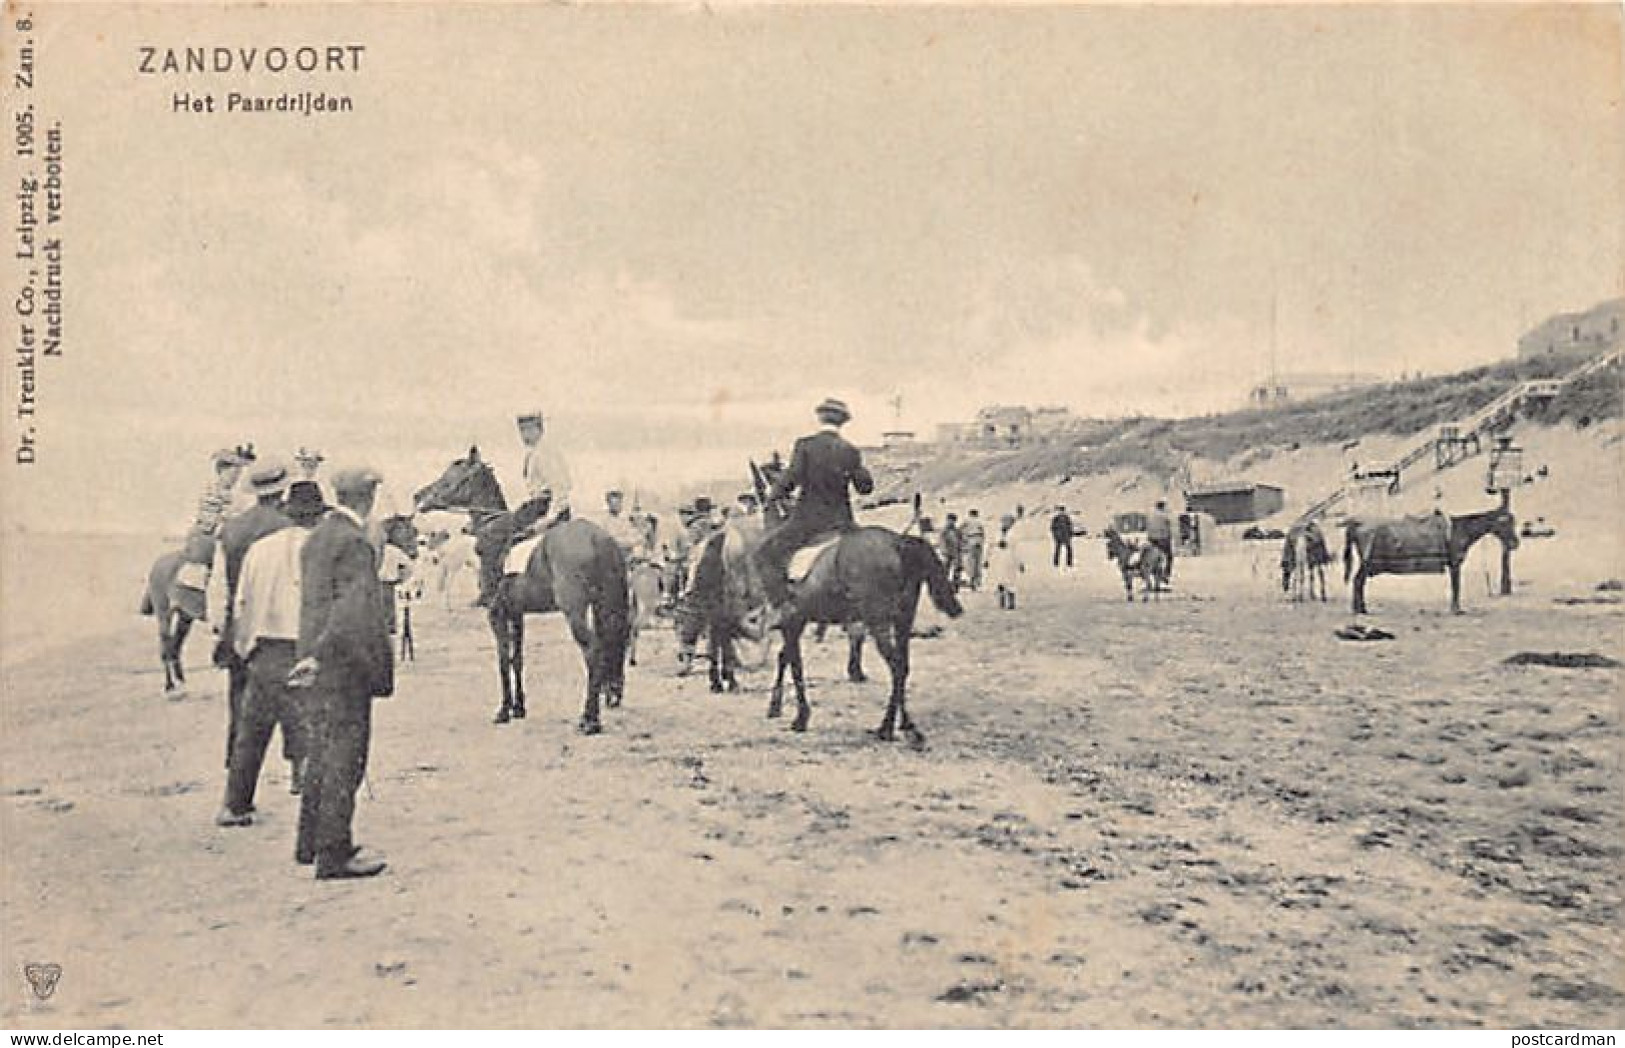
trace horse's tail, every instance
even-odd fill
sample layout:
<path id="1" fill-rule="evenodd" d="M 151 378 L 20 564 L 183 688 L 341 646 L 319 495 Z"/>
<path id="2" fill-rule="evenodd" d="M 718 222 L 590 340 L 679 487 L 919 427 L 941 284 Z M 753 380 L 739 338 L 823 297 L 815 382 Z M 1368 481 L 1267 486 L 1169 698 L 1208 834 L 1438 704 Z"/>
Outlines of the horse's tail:
<path id="1" fill-rule="evenodd" d="M 625 556 L 617 543 L 606 535 L 600 543 L 598 556 L 601 584 L 597 586 L 592 605 L 596 630 L 603 649 L 604 666 L 609 669 L 611 679 L 619 680 L 624 667 L 631 629 L 630 594 Z"/>
<path id="2" fill-rule="evenodd" d="M 139 613 L 143 616 L 153 616 L 156 612 L 152 597 L 150 585 L 144 588 L 139 608 Z"/>
<path id="3" fill-rule="evenodd" d="M 924 580 L 933 603 L 941 612 L 951 617 L 959 617 L 963 612 L 963 608 L 957 596 L 947 570 L 935 552 L 925 540 L 915 536 L 899 536 L 900 550 L 906 584 Z"/>
<path id="4" fill-rule="evenodd" d="M 1351 521 L 1344 524 L 1344 540 L 1343 561 L 1345 573 L 1344 578 L 1345 584 L 1349 582 L 1352 575 L 1353 556 L 1356 543 L 1354 534 L 1356 525 Z"/>

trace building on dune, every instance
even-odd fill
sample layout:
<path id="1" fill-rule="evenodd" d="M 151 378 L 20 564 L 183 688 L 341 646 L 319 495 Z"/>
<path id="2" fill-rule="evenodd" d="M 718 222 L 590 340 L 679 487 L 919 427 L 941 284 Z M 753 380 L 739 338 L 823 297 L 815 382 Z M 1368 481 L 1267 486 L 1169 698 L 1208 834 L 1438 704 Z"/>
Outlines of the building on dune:
<path id="1" fill-rule="evenodd" d="M 1622 330 L 1625 325 L 1625 298 L 1605 301 L 1584 312 L 1558 314 L 1542 322 L 1518 339 L 1517 359 L 1525 360 L 1551 356 L 1574 356 L 1601 352 L 1619 348 L 1625 340 Z"/>
<path id="2" fill-rule="evenodd" d="M 1247 523 L 1267 518 L 1281 511 L 1285 503 L 1285 491 L 1272 485 L 1250 482 L 1236 481 L 1193 486 L 1185 492 L 1186 505 L 1190 512 L 1208 514 L 1218 524 Z"/>

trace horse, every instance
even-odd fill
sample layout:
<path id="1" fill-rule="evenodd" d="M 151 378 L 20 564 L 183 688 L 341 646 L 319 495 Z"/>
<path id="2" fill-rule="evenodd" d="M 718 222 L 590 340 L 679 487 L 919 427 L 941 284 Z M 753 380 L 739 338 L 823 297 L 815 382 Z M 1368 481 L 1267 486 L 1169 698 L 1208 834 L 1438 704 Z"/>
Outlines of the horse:
<path id="1" fill-rule="evenodd" d="M 790 730 L 804 733 L 812 711 L 807 699 L 801 645 L 802 632 L 809 623 L 847 624 L 861 622 L 875 642 L 890 671 L 891 689 L 884 717 L 874 736 L 890 742 L 899 728 L 914 748 L 924 747 L 925 739 L 906 709 L 906 688 L 910 667 L 910 643 L 922 585 L 939 611 L 953 619 L 964 612 L 944 564 L 926 540 L 872 525 L 843 530 L 836 541 L 818 554 L 805 578 L 792 585 L 789 605 L 777 626 L 784 638 L 767 714 L 772 719 L 782 715 L 785 674 L 791 674 L 798 708 Z M 764 529 L 782 526 L 788 515 L 781 501 L 762 497 Z"/>
<path id="2" fill-rule="evenodd" d="M 1291 594 L 1294 601 L 1313 600 L 1316 576 L 1319 580 L 1320 599 L 1323 603 L 1328 599 L 1326 585 L 1326 565 L 1333 561 L 1322 530 L 1316 522 L 1309 521 L 1289 527 L 1281 552 L 1281 583 L 1283 592 Z"/>
<path id="3" fill-rule="evenodd" d="M 183 648 L 193 623 L 206 617 L 206 598 L 205 589 L 207 572 L 215 557 L 215 540 L 211 535 L 195 530 L 188 534 L 182 549 L 168 551 L 158 557 L 150 568 L 140 606 L 140 614 L 154 617 L 157 623 L 161 661 L 165 674 L 165 695 L 172 699 L 182 699 L 187 692 L 182 656 Z"/>
<path id="4" fill-rule="evenodd" d="M 662 601 L 662 574 L 659 566 L 646 558 L 634 558 L 629 566 L 629 612 L 630 618 L 627 660 L 629 665 L 637 666 L 637 651 L 639 635 L 643 629 L 653 624 Z"/>
<path id="5" fill-rule="evenodd" d="M 1142 600 L 1150 600 L 1154 594 L 1159 598 L 1168 581 L 1168 557 L 1161 548 L 1150 543 L 1136 544 L 1126 539 L 1112 526 L 1103 533 L 1107 550 L 1107 559 L 1116 561 L 1120 570 L 1127 600 L 1133 601 L 1133 579 L 1139 577 L 1142 585 Z"/>
<path id="6" fill-rule="evenodd" d="M 504 574 L 490 601 L 486 616 L 496 642 L 503 701 L 494 719 L 498 725 L 527 716 L 523 678 L 524 615 L 561 611 L 585 660 L 587 679 L 585 705 L 577 728 L 585 736 L 602 732 L 600 705 L 619 706 L 624 695 L 624 669 L 630 630 L 627 565 L 619 544 L 601 527 L 584 519 L 571 519 L 548 528 L 530 554 L 522 574 Z M 440 478 L 415 493 L 414 504 L 419 512 L 442 510 L 467 512 L 481 558 L 504 556 L 516 526 L 492 468 L 473 453 L 450 464 Z"/>
<path id="7" fill-rule="evenodd" d="M 1502 507 L 1476 513 L 1447 517 L 1441 512 L 1395 520 L 1351 518 L 1344 523 L 1345 541 L 1343 556 L 1346 583 L 1353 576 L 1352 611 L 1356 614 L 1368 614 L 1364 591 L 1367 578 L 1380 574 L 1437 574 L 1448 571 L 1451 587 L 1451 612 L 1460 614 L 1460 568 L 1471 547 L 1484 536 L 1494 534 L 1507 550 L 1515 550 L 1519 544 L 1515 518 L 1509 509 Z M 1357 573 L 1352 566 L 1357 547 L 1361 559 Z"/>
<path id="8" fill-rule="evenodd" d="M 727 528 L 704 541 L 699 548 L 692 586 L 680 596 L 674 621 L 685 674 L 701 635 L 706 636 L 711 690 L 716 693 L 738 691 L 736 643 L 740 640 L 764 641 L 767 598 L 755 568 L 754 556 L 764 534 L 758 518 L 736 519 Z M 842 624 L 848 638 L 847 679 L 854 684 L 868 681 L 862 665 L 862 649 L 866 631 L 861 620 Z M 814 638 L 822 642 L 827 623 L 817 623 Z"/>

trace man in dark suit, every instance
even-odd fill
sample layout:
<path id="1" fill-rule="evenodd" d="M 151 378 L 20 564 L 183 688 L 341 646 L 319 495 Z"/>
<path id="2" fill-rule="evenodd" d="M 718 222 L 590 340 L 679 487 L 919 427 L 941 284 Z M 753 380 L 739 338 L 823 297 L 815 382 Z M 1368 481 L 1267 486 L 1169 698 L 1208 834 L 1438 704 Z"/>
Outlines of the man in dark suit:
<path id="1" fill-rule="evenodd" d="M 1057 506 L 1050 522 L 1050 531 L 1053 543 L 1052 566 L 1059 569 L 1063 566 L 1070 570 L 1074 564 L 1073 544 L 1074 530 L 1073 522 L 1065 506 Z"/>
<path id="2" fill-rule="evenodd" d="M 821 425 L 820 431 L 796 441 L 789 466 L 773 482 L 769 499 L 778 500 L 799 489 L 800 494 L 790 517 L 781 527 L 769 533 L 758 548 L 756 559 L 766 593 L 775 610 L 774 620 L 782 619 L 783 606 L 789 601 L 789 586 L 786 574 L 788 562 L 801 545 L 823 533 L 855 526 L 849 498 L 849 487 L 866 496 L 874 490 L 873 478 L 863 464 L 860 451 L 840 435 L 840 427 L 852 418 L 844 402 L 828 398 L 814 410 Z"/>
<path id="3" fill-rule="evenodd" d="M 393 693 L 393 660 L 373 547 L 367 540 L 364 522 L 373 507 L 380 475 L 368 469 L 351 469 L 335 474 L 333 484 L 337 504 L 310 533 L 301 552 L 301 599 L 297 658 L 289 684 L 311 688 L 309 702 L 311 745 L 310 766 L 302 795 L 295 860 L 315 863 L 317 879 L 368 877 L 383 871 L 384 862 L 361 858 L 351 836 L 355 794 L 363 781 L 369 749 L 372 699 Z"/>
<path id="4" fill-rule="evenodd" d="M 243 560 L 250 546 L 260 538 L 290 526 L 291 521 L 280 509 L 281 498 L 288 484 L 288 472 L 284 466 L 270 465 L 250 473 L 249 482 L 257 503 L 243 512 L 225 520 L 219 530 L 219 555 L 224 564 L 224 599 L 218 610 L 218 639 L 213 654 L 213 663 L 228 673 L 228 724 L 225 765 L 230 769 L 233 749 L 241 720 L 249 676 L 246 665 L 236 652 L 233 635 L 233 615 Z M 223 826 L 247 825 L 251 820 L 247 812 L 224 814 L 216 821 Z"/>

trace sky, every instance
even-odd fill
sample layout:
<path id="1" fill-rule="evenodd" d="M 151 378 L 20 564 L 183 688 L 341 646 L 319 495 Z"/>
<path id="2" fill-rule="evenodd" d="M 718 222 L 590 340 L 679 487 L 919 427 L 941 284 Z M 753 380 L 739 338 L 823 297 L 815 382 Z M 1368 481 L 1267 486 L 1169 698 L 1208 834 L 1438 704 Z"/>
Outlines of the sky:
<path id="1" fill-rule="evenodd" d="M 856 439 L 968 417 L 983 403 L 1063 404 L 1083 414 L 1187 414 L 1237 407 L 1274 358 L 1281 371 L 1444 372 L 1512 355 L 1518 334 L 1548 315 L 1625 294 L 1625 130 L 1618 7 L 857 8 L 549 7 L 53 11 L 41 28 L 39 106 L 66 129 L 68 351 L 41 367 L 41 462 L 6 468 L 12 526 L 166 528 L 185 523 L 216 446 L 250 440 L 273 454 L 315 444 L 333 460 L 375 462 L 406 492 L 476 441 L 511 479 L 520 455 L 512 416 L 543 409 L 587 490 L 613 484 L 657 492 L 697 477 L 743 473 L 743 456 L 789 445 L 827 394 L 852 403 Z M 138 46 L 365 43 L 357 74 L 138 77 Z M 313 117 L 170 113 L 173 92 L 309 90 L 350 94 L 355 112 Z"/>

